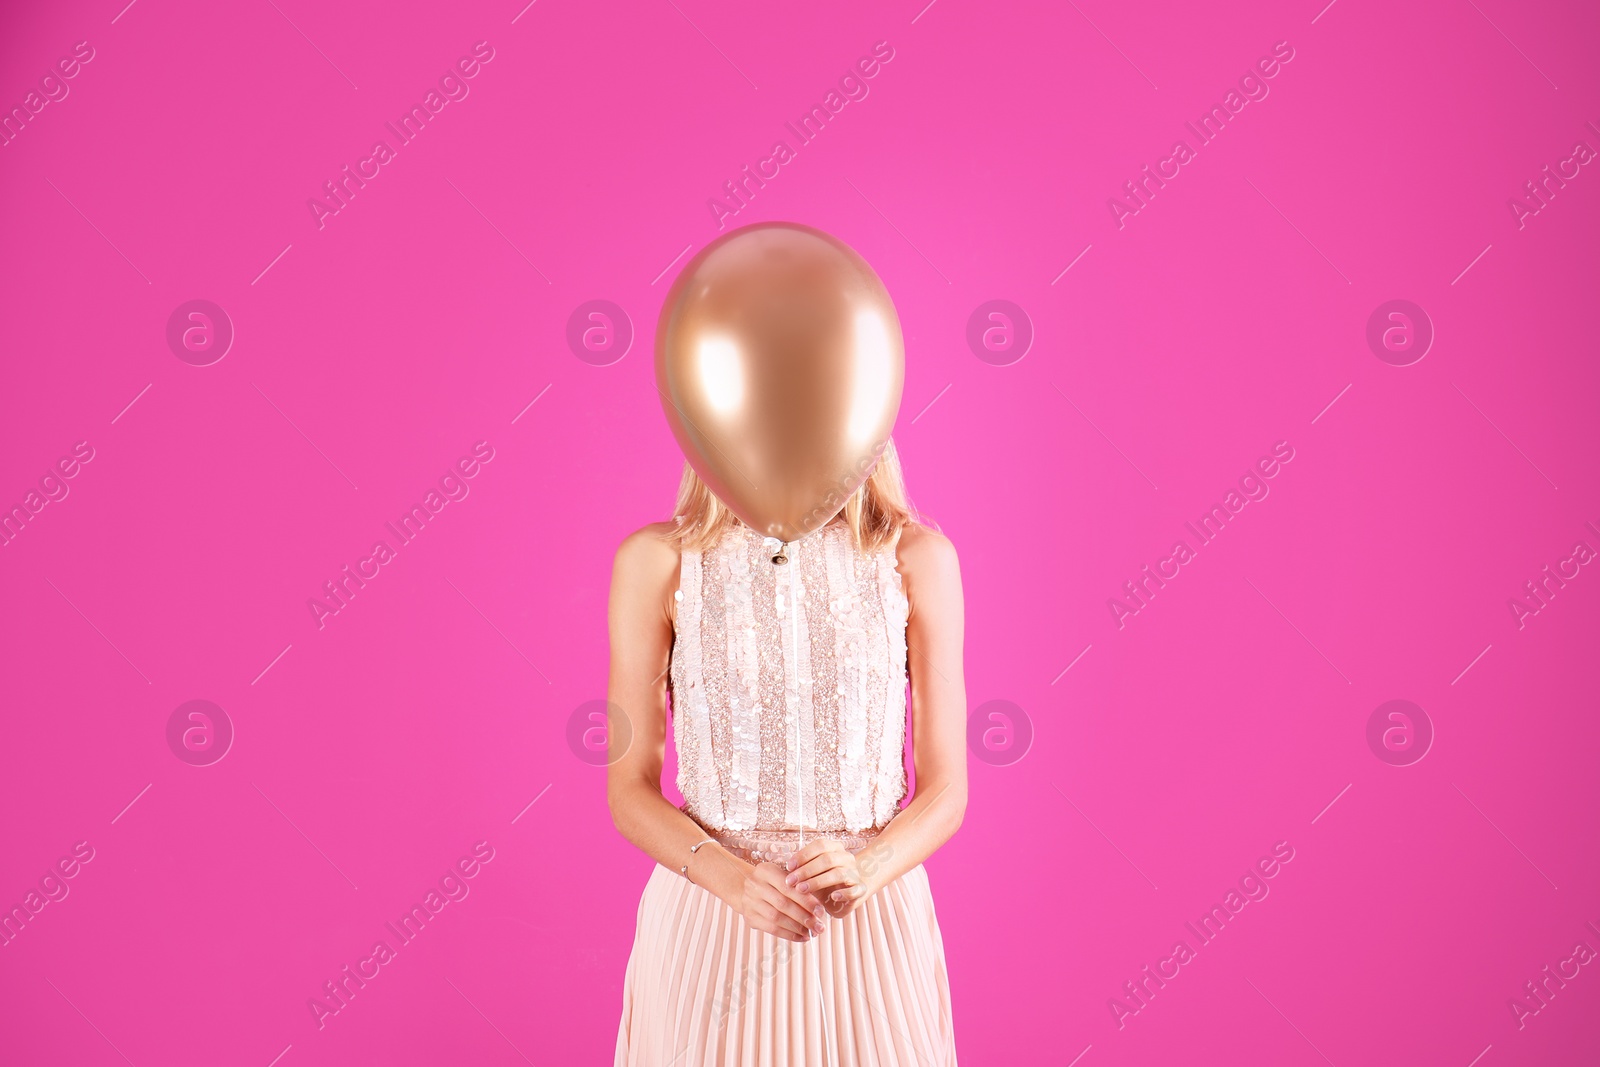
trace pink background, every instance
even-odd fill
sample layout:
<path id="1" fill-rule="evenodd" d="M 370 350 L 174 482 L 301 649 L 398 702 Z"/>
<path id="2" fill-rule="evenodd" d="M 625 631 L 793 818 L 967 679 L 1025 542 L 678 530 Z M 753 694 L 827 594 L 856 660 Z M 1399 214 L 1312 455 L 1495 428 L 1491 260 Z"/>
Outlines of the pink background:
<path id="1" fill-rule="evenodd" d="M 0 903 L 17 906 L 80 840 L 94 855 L 0 952 L 0 1061 L 25 1064 L 609 1063 L 635 906 L 650 864 L 611 828 L 602 779 L 565 741 L 573 709 L 604 695 L 610 554 L 627 531 L 667 515 L 680 461 L 661 415 L 648 357 L 658 304 L 678 265 L 720 232 L 706 201 L 778 139 L 880 40 L 894 58 L 735 218 L 802 221 L 841 236 L 875 265 L 899 304 L 909 350 L 898 434 L 914 498 L 961 550 L 967 592 L 970 701 L 1013 700 L 1033 724 L 1032 749 L 1009 766 L 974 759 L 966 825 L 929 866 L 944 929 L 962 1063 L 1578 1064 L 1600 1058 L 1600 967 L 1587 965 L 1521 1027 L 1507 1002 L 1583 943 L 1600 951 L 1596 679 L 1600 568 L 1587 564 L 1521 629 L 1507 602 L 1581 540 L 1600 551 L 1593 309 L 1600 174 L 1588 164 L 1520 227 L 1508 201 L 1582 142 L 1600 150 L 1600 13 L 1578 2 L 1067 4 L 750 5 L 715 2 L 417 4 L 110 2 L 10 6 L 0 38 L 0 107 L 14 108 L 79 40 L 95 54 L 1 151 L 0 507 L 18 506 L 77 441 L 95 455 L 0 551 L 4 713 Z M 494 850 L 469 887 L 320 1030 L 307 1004 L 479 840 Z M 307 203 L 480 40 L 494 50 L 468 87 L 320 230 Z M 1295 458 L 1123 628 L 1106 605 L 1279 440 Z M 1295 850 L 1269 888 L 1121 1027 L 1108 1004 L 1280 840 Z M 1120 229 L 1106 204 L 1282 40 L 1294 52 L 1255 100 Z M 322 629 L 306 605 L 481 440 L 495 458 Z M 1391 298 L 1420 304 L 1437 335 L 1421 362 L 1394 367 L 1366 345 L 1367 319 Z M 237 336 L 219 363 L 190 366 L 165 341 L 173 309 L 198 297 L 223 308 Z M 1367 719 L 1392 698 L 1419 704 L 1437 735 L 1421 762 L 1390 766 L 1367 745 Z M 1020 362 L 991 366 L 966 345 L 968 316 L 993 298 L 1020 305 L 1036 334 Z M 568 316 L 596 298 L 620 305 L 637 334 L 621 360 L 597 367 L 567 347 Z M 173 709 L 198 698 L 221 706 L 237 735 L 222 761 L 194 767 L 167 744 Z"/>

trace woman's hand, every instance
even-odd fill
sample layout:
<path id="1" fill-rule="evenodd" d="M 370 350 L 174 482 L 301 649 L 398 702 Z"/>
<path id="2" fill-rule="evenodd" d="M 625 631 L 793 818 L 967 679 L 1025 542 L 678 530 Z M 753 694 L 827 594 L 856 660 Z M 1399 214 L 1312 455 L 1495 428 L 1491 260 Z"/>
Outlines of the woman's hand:
<path id="1" fill-rule="evenodd" d="M 771 861 L 750 867 L 745 875 L 741 892 L 734 906 L 751 927 L 791 941 L 803 942 L 823 932 L 826 913 L 822 903 L 815 894 L 786 884 L 784 869 Z"/>
<path id="2" fill-rule="evenodd" d="M 877 887 L 870 876 L 881 863 L 881 858 L 869 857 L 864 863 L 835 839 L 823 837 L 815 839 L 788 857 L 786 884 L 802 892 L 808 892 L 822 899 L 829 914 L 837 918 L 844 918 L 859 908 Z"/>

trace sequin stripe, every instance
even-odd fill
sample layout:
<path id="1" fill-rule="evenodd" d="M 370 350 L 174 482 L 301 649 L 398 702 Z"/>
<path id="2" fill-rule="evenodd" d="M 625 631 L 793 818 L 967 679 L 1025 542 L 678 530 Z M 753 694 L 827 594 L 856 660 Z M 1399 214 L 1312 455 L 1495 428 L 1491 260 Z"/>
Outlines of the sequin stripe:
<path id="1" fill-rule="evenodd" d="M 784 568 L 789 591 L 787 607 L 790 617 L 786 624 L 794 628 L 788 635 L 793 674 L 789 673 L 791 665 L 786 661 L 786 700 L 796 711 L 798 750 L 791 756 L 796 792 L 796 806 L 788 811 L 795 826 L 817 826 L 818 777 L 817 773 L 815 697 L 811 662 L 811 645 L 805 604 L 814 593 L 806 588 L 800 558 L 822 549 L 817 538 L 808 543 L 800 542 L 791 547 L 791 563 Z"/>
<path id="2" fill-rule="evenodd" d="M 713 746 L 711 715 L 703 673 L 702 650 L 702 558 L 700 552 L 686 551 L 681 555 L 680 600 L 678 604 L 674 659 L 674 741 L 680 756 L 677 784 L 693 816 L 706 824 L 719 826 L 724 818 Z"/>
<path id="3" fill-rule="evenodd" d="M 771 563 L 771 557 L 777 550 L 777 543 L 769 543 L 746 527 L 747 551 L 753 568 L 752 599 L 755 615 L 753 622 L 756 644 L 762 653 L 757 672 L 757 695 L 760 748 L 759 793 L 755 818 L 758 826 L 780 825 L 786 820 L 787 788 L 791 776 L 786 766 L 793 744 L 792 723 L 784 693 L 786 681 L 784 628 L 776 609 L 780 580 L 789 567 Z"/>
<path id="4" fill-rule="evenodd" d="M 888 655 L 879 661 L 886 668 L 881 700 L 884 733 L 878 754 L 878 772 L 875 776 L 877 791 L 874 801 L 875 823 L 881 825 L 893 816 L 905 794 L 904 748 L 906 723 L 907 641 L 908 602 L 905 595 L 894 549 L 890 547 L 876 555 L 879 598 L 882 606 Z"/>
<path id="5" fill-rule="evenodd" d="M 714 784 L 705 784 L 705 788 L 716 788 L 719 806 L 725 811 L 731 778 L 732 726 L 729 714 L 729 689 L 731 672 L 728 665 L 726 573 L 716 556 L 707 551 L 700 563 L 700 603 L 698 632 L 700 636 L 701 674 L 700 684 L 708 707 L 714 766 L 698 768 L 700 772 L 715 780 Z"/>
<path id="6" fill-rule="evenodd" d="M 830 531 L 803 557 L 801 575 L 806 589 L 805 612 L 810 660 L 811 693 L 815 719 L 815 772 L 813 777 L 815 826 L 843 827 L 845 823 L 841 802 L 840 741 L 841 686 L 840 627 L 833 608 L 837 595 L 830 579 L 829 562 L 834 555 L 837 538 Z"/>
<path id="7" fill-rule="evenodd" d="M 799 749 L 799 729 L 796 725 L 800 719 L 799 666 L 791 625 L 798 620 L 798 612 L 794 611 L 797 588 L 794 578 L 793 558 L 799 553 L 800 544 L 789 546 L 790 564 L 781 568 L 781 575 L 774 583 L 774 608 L 781 652 L 782 699 L 783 703 L 782 731 L 786 749 L 788 753 L 784 779 L 782 820 L 787 825 L 807 826 L 802 808 L 803 793 L 811 790 L 802 788 L 804 765 L 795 763 Z"/>
<path id="8" fill-rule="evenodd" d="M 762 737 L 758 694 L 759 664 L 750 560 L 744 539 L 733 537 L 723 539 L 724 550 L 718 553 L 725 576 L 729 680 L 728 711 L 732 729 L 731 773 L 726 804 L 726 826 L 731 829 L 749 829 L 755 825 L 760 780 Z"/>
<path id="9" fill-rule="evenodd" d="M 878 808 L 880 754 L 884 743 L 885 722 L 884 684 L 889 651 L 883 605 L 875 558 L 856 551 L 852 560 L 854 588 L 853 593 L 864 631 L 856 700 L 866 720 L 867 731 L 861 770 L 861 779 L 867 792 L 866 803 L 869 820 L 875 822 Z"/>
<path id="10" fill-rule="evenodd" d="M 863 767 L 866 754 L 868 710 L 864 698 L 865 634 L 854 577 L 853 546 L 847 529 L 842 536 L 830 537 L 825 544 L 829 606 L 834 618 L 835 701 L 838 712 L 838 763 L 839 801 L 845 827 L 861 829 L 872 823 L 871 788 Z"/>
<path id="11" fill-rule="evenodd" d="M 699 804 L 696 758 L 699 746 L 695 728 L 692 722 L 690 680 L 688 667 L 689 647 L 694 641 L 687 623 L 686 588 L 691 584 L 693 565 L 688 558 L 689 552 L 680 554 L 679 584 L 674 593 L 675 603 L 672 618 L 674 637 L 669 656 L 668 685 L 670 724 L 677 755 L 676 787 L 685 797 L 685 810 L 691 810 Z"/>

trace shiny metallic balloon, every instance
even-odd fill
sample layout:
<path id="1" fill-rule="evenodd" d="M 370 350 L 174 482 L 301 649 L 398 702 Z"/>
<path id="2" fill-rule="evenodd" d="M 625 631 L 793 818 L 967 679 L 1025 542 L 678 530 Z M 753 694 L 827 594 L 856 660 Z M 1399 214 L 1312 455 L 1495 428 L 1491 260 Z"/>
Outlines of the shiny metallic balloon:
<path id="1" fill-rule="evenodd" d="M 656 332 L 656 378 L 667 420 L 691 465 L 715 495 L 751 528 L 784 541 L 795 541 L 829 522 L 870 474 L 886 444 L 901 400 L 904 376 L 904 344 L 899 320 L 887 290 L 871 267 L 845 243 L 814 228 L 792 223 L 762 223 L 735 230 L 711 242 L 686 265 L 666 297 Z"/>

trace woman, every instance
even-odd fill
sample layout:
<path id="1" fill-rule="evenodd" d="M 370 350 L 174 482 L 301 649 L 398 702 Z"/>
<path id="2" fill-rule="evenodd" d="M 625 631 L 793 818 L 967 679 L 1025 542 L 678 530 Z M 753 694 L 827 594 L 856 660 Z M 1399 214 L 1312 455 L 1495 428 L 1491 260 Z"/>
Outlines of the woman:
<path id="1" fill-rule="evenodd" d="M 962 590 L 956 553 L 947 538 L 913 520 L 892 442 L 869 478 L 830 524 L 786 546 L 740 523 L 686 465 L 673 522 L 649 525 L 625 539 L 616 556 L 610 603 L 610 699 L 613 723 L 607 796 L 617 829 L 658 863 L 643 892 L 625 984 L 615 1063 L 620 1067 L 955 1065 L 949 990 L 941 940 L 923 862 L 960 827 L 966 803 Z M 669 691 L 683 808 L 674 807 L 660 792 Z M 907 675 L 912 693 L 915 796 L 904 808 Z"/>

